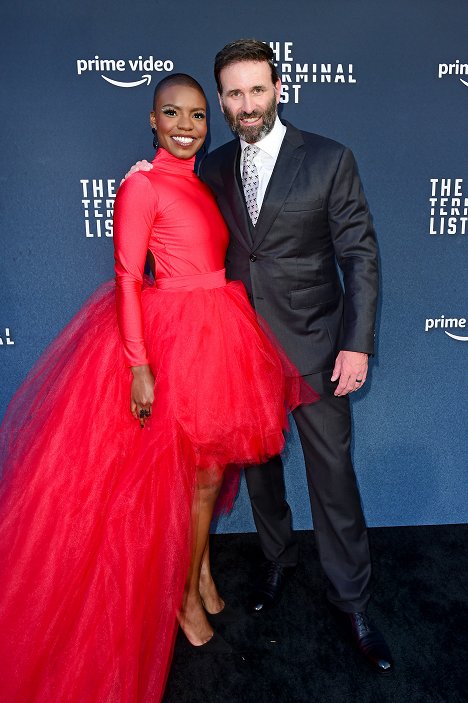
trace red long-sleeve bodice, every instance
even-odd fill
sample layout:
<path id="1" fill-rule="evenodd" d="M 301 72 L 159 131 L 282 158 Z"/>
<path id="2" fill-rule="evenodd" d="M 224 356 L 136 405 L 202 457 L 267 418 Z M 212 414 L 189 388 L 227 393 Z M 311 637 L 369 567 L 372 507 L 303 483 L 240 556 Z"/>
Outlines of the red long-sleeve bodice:
<path id="1" fill-rule="evenodd" d="M 182 160 L 173 156 L 163 149 L 159 149 L 153 162 L 153 170 L 146 172 L 138 172 L 127 179 L 119 189 L 115 203 L 114 232 L 117 316 L 127 361 L 130 366 L 147 364 L 148 360 L 144 342 L 141 292 L 145 263 L 148 250 L 152 252 L 155 261 L 157 279 L 188 276 L 216 271 L 223 268 L 228 241 L 228 231 L 211 192 L 198 178 L 193 171 L 194 159 Z"/>

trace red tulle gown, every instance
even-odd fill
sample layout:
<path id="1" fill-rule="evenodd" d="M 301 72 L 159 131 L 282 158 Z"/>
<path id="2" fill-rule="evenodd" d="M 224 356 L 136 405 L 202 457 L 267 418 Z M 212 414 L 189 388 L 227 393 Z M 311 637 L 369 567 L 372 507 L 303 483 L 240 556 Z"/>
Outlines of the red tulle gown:
<path id="1" fill-rule="evenodd" d="M 101 287 L 41 357 L 12 401 L 1 428 L 2 478 L 0 501 L 0 696 L 3 703 L 153 703 L 161 699 L 169 667 L 190 554 L 191 513 L 195 482 L 207 480 L 227 466 L 260 462 L 282 450 L 287 410 L 315 398 L 261 330 L 240 283 L 225 281 L 223 263 L 229 235 L 211 193 L 193 173 L 193 160 L 182 161 L 160 149 L 151 172 L 135 174 L 122 185 L 116 198 L 114 223 L 116 280 Z M 156 380 L 153 415 L 143 430 L 129 412 L 131 366 L 150 363 Z M 155 259 L 156 284 L 142 283 L 148 248 Z"/>

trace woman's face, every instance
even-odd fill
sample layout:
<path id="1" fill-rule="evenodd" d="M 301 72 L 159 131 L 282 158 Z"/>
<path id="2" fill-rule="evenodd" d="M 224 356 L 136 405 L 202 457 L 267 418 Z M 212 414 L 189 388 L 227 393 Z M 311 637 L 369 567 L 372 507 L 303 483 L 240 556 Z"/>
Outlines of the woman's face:
<path id="1" fill-rule="evenodd" d="M 154 111 L 150 115 L 151 126 L 156 128 L 159 145 L 175 156 L 182 159 L 189 159 L 194 156 L 203 144 L 207 133 L 206 101 L 202 93 L 194 87 L 174 84 L 161 89 L 157 98 Z"/>

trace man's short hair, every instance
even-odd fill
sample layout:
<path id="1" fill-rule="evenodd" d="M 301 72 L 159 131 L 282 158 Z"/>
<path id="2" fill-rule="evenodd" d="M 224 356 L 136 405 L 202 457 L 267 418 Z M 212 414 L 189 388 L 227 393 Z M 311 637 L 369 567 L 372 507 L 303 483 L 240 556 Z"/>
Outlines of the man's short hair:
<path id="1" fill-rule="evenodd" d="M 274 62 L 274 55 L 273 51 L 269 45 L 261 41 L 254 39 L 240 39 L 228 44 L 216 54 L 214 65 L 214 74 L 219 94 L 222 94 L 222 86 L 220 78 L 220 74 L 222 69 L 234 63 L 245 61 L 250 61 L 267 62 L 270 67 L 272 81 L 275 85 L 279 78 Z"/>

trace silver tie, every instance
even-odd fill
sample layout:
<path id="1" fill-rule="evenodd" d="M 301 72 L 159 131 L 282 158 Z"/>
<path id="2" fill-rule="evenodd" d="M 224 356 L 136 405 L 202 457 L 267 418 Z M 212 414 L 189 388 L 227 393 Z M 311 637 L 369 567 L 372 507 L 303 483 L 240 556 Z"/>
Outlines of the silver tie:
<path id="1" fill-rule="evenodd" d="M 254 162 L 254 158 L 259 151 L 259 147 L 255 145 L 248 145 L 243 152 L 243 158 L 242 181 L 247 208 L 253 225 L 255 226 L 258 219 L 259 213 L 257 201 L 257 195 L 259 184 L 258 173 L 257 168 Z"/>

